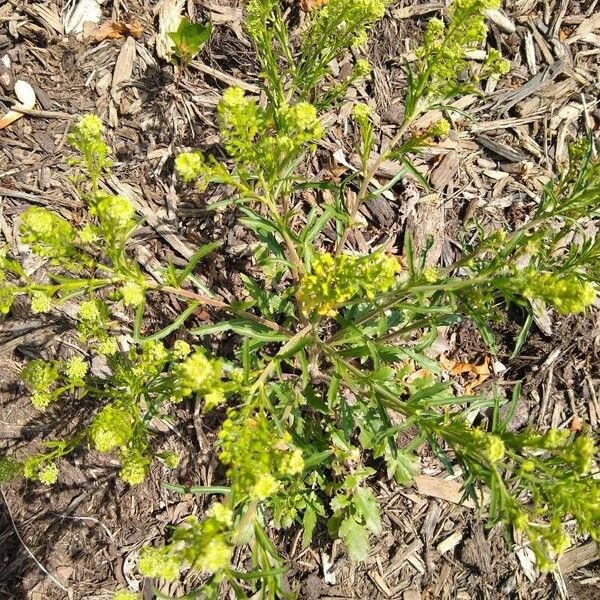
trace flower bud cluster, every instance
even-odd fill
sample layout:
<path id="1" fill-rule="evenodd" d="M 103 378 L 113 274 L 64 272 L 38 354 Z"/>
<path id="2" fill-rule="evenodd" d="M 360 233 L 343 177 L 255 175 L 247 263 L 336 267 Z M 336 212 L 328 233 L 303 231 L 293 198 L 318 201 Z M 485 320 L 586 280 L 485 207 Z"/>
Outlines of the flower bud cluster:
<path id="1" fill-rule="evenodd" d="M 450 24 L 446 25 L 441 19 L 434 18 L 429 21 L 422 45 L 416 50 L 419 75 L 427 79 L 422 82 L 425 87 L 418 92 L 423 95 L 420 102 L 428 106 L 438 101 L 451 97 L 472 87 L 471 81 L 494 74 L 500 75 L 506 73 L 510 66 L 507 60 L 502 59 L 498 51 L 491 51 L 480 72 L 477 76 L 471 74 L 470 81 L 464 82 L 463 74 L 470 69 L 465 53 L 486 41 L 487 29 L 485 22 L 485 11 L 498 6 L 498 0 L 455 0 L 449 10 Z"/>
<path id="2" fill-rule="evenodd" d="M 514 286 L 516 292 L 531 300 L 539 299 L 552 305 L 563 315 L 581 313 L 592 305 L 596 298 L 596 291 L 592 283 L 583 281 L 574 275 L 567 275 L 561 276 L 553 273 L 545 272 L 540 273 L 530 270 L 516 280 Z"/>
<path id="3" fill-rule="evenodd" d="M 172 582 L 178 577 L 179 571 L 184 565 L 188 565 L 197 570 L 213 573 L 217 572 L 229 566 L 234 547 L 231 542 L 231 528 L 233 524 L 233 511 L 223 503 L 215 503 L 210 508 L 205 519 L 200 521 L 193 516 L 188 517 L 183 524 L 176 528 L 173 535 L 173 543 L 161 548 L 143 547 L 138 567 L 141 573 L 147 577 L 162 578 Z"/>
<path id="4" fill-rule="evenodd" d="M 344 254 L 335 257 L 328 253 L 323 253 L 316 256 L 311 265 L 311 273 L 304 276 L 301 280 L 297 295 L 303 311 L 306 315 L 315 314 L 322 316 L 335 316 L 340 306 L 352 299 L 358 298 L 373 299 L 377 294 L 388 291 L 394 285 L 396 276 L 399 270 L 399 263 L 392 257 L 378 252 L 364 257 Z"/>
<path id="5" fill-rule="evenodd" d="M 300 474 L 305 468 L 301 450 L 292 448 L 290 435 L 280 435 L 274 425 L 262 411 L 248 416 L 247 411 L 236 411 L 231 408 L 219 434 L 219 442 L 221 449 L 219 457 L 222 463 L 228 467 L 227 473 L 232 481 L 232 485 L 241 496 L 248 496 L 257 500 L 265 500 L 277 492 L 281 487 L 281 480 Z"/>

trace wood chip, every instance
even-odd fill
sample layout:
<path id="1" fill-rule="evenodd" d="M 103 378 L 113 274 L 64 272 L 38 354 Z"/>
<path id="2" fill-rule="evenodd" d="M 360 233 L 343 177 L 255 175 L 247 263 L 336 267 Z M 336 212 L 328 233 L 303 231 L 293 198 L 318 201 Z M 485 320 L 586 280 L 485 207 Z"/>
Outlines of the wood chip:
<path id="1" fill-rule="evenodd" d="M 488 9 L 485 14 L 487 18 L 491 21 L 500 29 L 504 32 L 510 34 L 514 33 L 516 29 L 514 22 L 501 11 L 496 9 Z"/>
<path id="2" fill-rule="evenodd" d="M 437 549 L 442 555 L 456 547 L 463 539 L 463 531 L 456 531 L 442 541 L 438 544 Z"/>
<path id="3" fill-rule="evenodd" d="M 419 494 L 440 499 L 445 500 L 454 504 L 461 504 L 461 500 L 465 494 L 462 488 L 462 483 L 458 480 L 448 480 L 426 475 L 420 475 L 415 477 L 414 484 Z M 487 504 L 489 497 L 487 493 L 479 492 L 478 497 L 480 505 Z M 470 508 L 476 508 L 474 501 L 469 497 L 461 505 Z"/>
<path id="4" fill-rule="evenodd" d="M 123 93 L 122 85 L 130 80 L 132 75 L 136 54 L 136 44 L 134 38 L 127 38 L 120 51 L 116 61 L 113 76 L 111 90 L 111 96 L 117 103 Z"/>
<path id="5" fill-rule="evenodd" d="M 158 14 L 159 30 L 155 40 L 156 50 L 158 56 L 164 60 L 169 61 L 175 45 L 169 36 L 169 33 L 176 31 L 180 23 L 185 0 L 162 0 L 155 10 L 155 14 Z"/>
<path id="6" fill-rule="evenodd" d="M 558 562 L 560 568 L 563 574 L 568 574 L 592 562 L 594 562 L 600 558 L 600 547 L 596 541 L 590 541 L 582 545 L 572 548 L 566 551 L 560 558 Z"/>

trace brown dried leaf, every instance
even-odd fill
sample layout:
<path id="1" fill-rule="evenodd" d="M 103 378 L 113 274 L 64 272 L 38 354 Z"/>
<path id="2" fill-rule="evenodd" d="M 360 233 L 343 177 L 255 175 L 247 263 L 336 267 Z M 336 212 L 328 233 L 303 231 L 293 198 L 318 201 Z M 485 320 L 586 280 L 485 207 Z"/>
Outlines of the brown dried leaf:
<path id="1" fill-rule="evenodd" d="M 328 0 L 300 0 L 300 4 L 303 11 L 309 12 L 318 8 L 322 6 L 328 2 Z"/>
<path id="2" fill-rule="evenodd" d="M 126 37 L 132 37 L 135 39 L 139 39 L 143 33 L 143 29 L 139 22 L 135 21 L 130 23 L 119 21 L 107 20 L 94 30 L 90 32 L 89 36 L 96 42 L 101 42 L 107 39 L 120 39 Z"/>
<path id="3" fill-rule="evenodd" d="M 442 367 L 452 375 L 472 374 L 476 377 L 470 381 L 465 385 L 464 394 L 468 396 L 474 394 L 474 390 L 483 383 L 491 376 L 490 365 L 490 360 L 488 356 L 485 356 L 482 365 L 475 365 L 458 361 L 454 361 L 443 356 L 439 360 Z"/>

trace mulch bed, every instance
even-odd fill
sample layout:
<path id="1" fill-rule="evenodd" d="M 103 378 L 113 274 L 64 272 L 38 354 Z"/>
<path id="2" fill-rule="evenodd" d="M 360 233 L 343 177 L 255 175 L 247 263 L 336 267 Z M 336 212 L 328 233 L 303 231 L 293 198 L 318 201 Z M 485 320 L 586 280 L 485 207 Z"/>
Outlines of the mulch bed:
<path id="1" fill-rule="evenodd" d="M 49 207 L 76 223 L 85 211 L 69 178 L 65 140 L 74 117 L 93 111 L 105 121 L 116 164 L 106 186 L 130 198 L 146 222 L 134 239 L 135 250 L 150 275 L 168 261 L 182 265 L 199 244 L 221 239 L 224 246 L 198 269 L 207 283 L 227 300 L 242 299 L 239 274 L 252 271 L 251 236 L 236 223 L 235 211 L 207 212 L 203 207 L 223 197 L 222 188 L 198 194 L 180 185 L 173 176 L 173 157 L 186 148 L 211 149 L 219 143 L 213 110 L 223 89 L 234 83 L 256 93 L 259 69 L 241 26 L 241 9 L 235 0 L 186 2 L 189 17 L 215 22 L 212 40 L 177 82 L 172 67 L 156 56 L 156 3 L 138 0 L 103 2 L 103 18 L 140 23 L 143 37 L 96 42 L 64 35 L 63 0 L 9 0 L 0 6 L 0 61 L 7 56 L 11 66 L 0 67 L 0 102 L 10 107 L 14 78 L 26 80 L 35 88 L 39 111 L 0 131 L 0 243 L 14 244 L 18 215 L 32 205 Z M 470 96 L 456 103 L 475 117 L 472 122 L 456 113 L 453 134 L 415 162 L 433 187 L 426 193 L 410 178 L 364 207 L 365 226 L 350 240 L 361 251 L 386 241 L 400 255 L 408 232 L 419 250 L 435 235 L 428 259 L 433 264 L 449 264 L 454 258 L 456 232 L 472 217 L 487 225 L 514 227 L 529 217 L 544 184 L 565 165 L 568 141 L 585 131 L 597 133 L 600 120 L 600 6 L 597 0 L 506 1 L 502 14 L 491 15 L 489 41 L 513 62 L 509 77 L 489 84 L 485 98 Z M 134 566 L 141 545 L 163 541 L 172 525 L 191 513 L 202 514 L 205 499 L 164 490 L 163 481 L 207 485 L 219 481 L 210 418 L 200 417 L 192 406 L 182 406 L 173 430 L 157 431 L 159 442 L 183 456 L 175 474 L 155 465 L 146 483 L 132 490 L 116 478 L 117 463 L 95 452 L 77 454 L 61 471 L 61 481 L 50 490 L 22 481 L 3 486 L 0 502 L 0 599 L 109 599 L 119 586 L 151 590 Z M 384 531 L 365 564 L 350 564 L 341 546 L 319 531 L 312 547 L 301 552 L 297 531 L 274 532 L 279 549 L 293 567 L 287 575 L 290 589 L 300 589 L 300 599 L 387 598 L 410 600 L 521 598 L 527 600 L 571 597 L 578 600 L 600 598 L 600 569 L 593 544 L 582 539 L 564 556 L 555 575 L 539 576 L 525 548 L 510 549 L 499 527 L 488 531 L 475 509 L 457 504 L 459 483 L 444 479 L 440 464 L 423 454 L 423 476 L 414 487 L 401 488 L 383 480 L 374 483 L 382 508 Z M 520 319 L 498 326 L 503 372 L 492 380 L 499 388 L 523 380 L 523 401 L 513 425 L 562 426 L 577 415 L 596 429 L 600 415 L 600 310 L 581 317 L 540 319 L 517 359 L 509 360 Z M 400 120 L 406 79 L 403 68 L 429 17 L 438 14 L 443 2 L 394 2 L 375 30 L 367 53 L 374 67 L 374 78 L 350 91 L 349 102 L 329 118 L 330 130 L 309 167 L 322 178 L 338 178 L 357 163 L 354 136 L 348 122 L 352 98 L 373 101 L 384 137 Z M 28 358 L 57 356 L 73 336 L 69 314 L 33 318 L 17 303 L 9 319 L 0 322 L 0 451 L 28 447 L 86 421 L 86 407 L 40 414 L 32 408 L 19 379 L 19 371 Z M 444 351 L 449 358 L 479 364 L 487 352 L 477 333 L 465 323 L 447 332 Z M 154 308 L 149 325 L 167 323 L 181 307 L 174 301 Z M 184 593 L 200 583 L 198 576 L 190 572 L 182 581 L 160 589 L 167 594 Z M 354 59 L 351 53 L 335 67 L 343 74 Z M 288 5 L 294 23 L 302 19 L 296 2 Z M 393 176 L 395 164 L 383 164 L 379 177 Z M 196 318 L 211 321 L 219 316 L 203 310 Z"/>

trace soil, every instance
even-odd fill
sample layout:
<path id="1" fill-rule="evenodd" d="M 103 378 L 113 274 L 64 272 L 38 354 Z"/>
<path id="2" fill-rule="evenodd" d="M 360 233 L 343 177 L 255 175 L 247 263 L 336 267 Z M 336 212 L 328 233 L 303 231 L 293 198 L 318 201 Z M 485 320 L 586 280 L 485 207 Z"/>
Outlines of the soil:
<path id="1" fill-rule="evenodd" d="M 208 212 L 205 206 L 224 197 L 222 188 L 199 194 L 178 184 L 173 175 L 174 156 L 185 148 L 219 149 L 213 109 L 223 89 L 234 83 L 253 91 L 260 80 L 252 49 L 241 28 L 241 12 L 235 0 L 185 2 L 189 18 L 215 22 L 215 33 L 201 54 L 176 82 L 172 66 L 158 58 L 155 47 L 157 2 L 116 0 L 102 3 L 102 18 L 141 23 L 143 37 L 94 42 L 63 33 L 64 0 L 9 0 L 0 6 L 0 58 L 10 58 L 10 68 L 0 68 L 0 112 L 11 103 L 15 77 L 33 84 L 41 110 L 0 131 L 0 236 L 13 245 L 17 215 L 32 205 L 47 206 L 76 223 L 85 211 L 69 178 L 65 140 L 74 117 L 93 111 L 108 124 L 108 139 L 115 151 L 115 165 L 107 186 L 129 197 L 147 223 L 134 238 L 135 249 L 150 275 L 169 260 L 182 265 L 199 244 L 221 239 L 220 252 L 199 265 L 205 282 L 227 300 L 242 298 L 239 273 L 252 273 L 251 237 L 236 222 L 234 211 Z M 385 242 L 400 255 L 408 231 L 417 248 L 424 248 L 430 235 L 437 238 L 427 257 L 430 264 L 450 264 L 454 258 L 456 233 L 473 217 L 488 226 L 514 227 L 529 217 L 544 183 L 564 165 L 567 141 L 586 128 L 597 134 L 600 115 L 598 105 L 600 10 L 597 0 L 506 1 L 502 15 L 491 20 L 489 42 L 512 61 L 512 74 L 463 106 L 477 119 L 473 123 L 457 115 L 453 134 L 416 164 L 431 179 L 434 193 L 426 193 L 409 178 L 365 207 L 366 226 L 350 240 L 360 251 Z M 65 462 L 59 483 L 50 490 L 21 480 L 0 488 L 0 600 L 109 600 L 116 588 L 139 589 L 150 600 L 152 582 L 137 574 L 134 563 L 142 545 L 161 542 L 184 516 L 203 513 L 206 498 L 167 491 L 162 482 L 207 485 L 218 483 L 220 475 L 212 443 L 215 426 L 210 417 L 199 417 L 192 406 L 180 405 L 177 424 L 156 432 L 162 448 L 174 450 L 183 458 L 175 473 L 155 464 L 145 484 L 131 489 L 116 478 L 117 463 L 96 452 L 82 452 Z M 354 598 L 418 600 L 600 598 L 600 565 L 588 541 L 579 538 L 554 575 L 539 575 L 525 547 L 509 544 L 500 528 L 485 529 L 485 519 L 472 508 L 461 506 L 418 485 L 402 488 L 382 480 L 376 483 L 385 527 L 365 564 L 351 564 L 340 545 L 319 532 L 311 549 L 300 550 L 298 531 L 273 532 L 278 548 L 291 566 L 287 583 L 305 600 Z M 597 307 L 585 316 L 563 318 L 551 313 L 537 323 L 517 357 L 510 359 L 523 316 L 496 325 L 503 371 L 483 386 L 505 389 L 522 380 L 522 401 L 512 426 L 566 426 L 577 416 L 596 429 L 600 415 L 600 311 Z M 353 136 L 347 124 L 352 99 L 373 99 L 384 136 L 390 134 L 401 116 L 406 77 L 403 67 L 429 18 L 438 14 L 443 2 L 392 2 L 367 51 L 374 68 L 374 79 L 349 91 L 349 102 L 331 117 L 331 128 L 309 168 L 326 177 L 340 177 L 355 160 Z M 34 448 L 44 439 L 79 427 L 88 420 L 91 408 L 83 404 L 70 413 L 50 410 L 41 419 L 18 380 L 20 369 L 29 358 L 60 356 L 74 339 L 70 314 L 35 319 L 17 304 L 8 320 L 0 321 L 0 452 Z M 445 333 L 447 357 L 479 365 L 488 353 L 476 329 L 465 322 Z M 171 321 L 181 308 L 173 299 L 170 304 L 153 305 L 150 326 Z M 160 587 L 163 594 L 183 594 L 199 584 L 198 576 L 189 572 L 177 583 Z M 432 457 L 423 456 L 423 476 L 445 482 L 441 465 Z M 294 23 L 303 19 L 296 2 L 285 2 Z M 351 53 L 334 67 L 343 73 L 355 59 Z M 217 317 L 204 309 L 193 317 L 201 322 Z M 222 352 L 233 341 L 217 340 Z"/>

